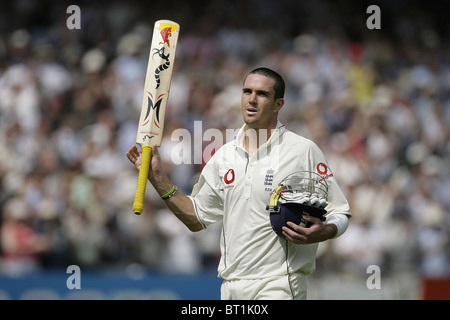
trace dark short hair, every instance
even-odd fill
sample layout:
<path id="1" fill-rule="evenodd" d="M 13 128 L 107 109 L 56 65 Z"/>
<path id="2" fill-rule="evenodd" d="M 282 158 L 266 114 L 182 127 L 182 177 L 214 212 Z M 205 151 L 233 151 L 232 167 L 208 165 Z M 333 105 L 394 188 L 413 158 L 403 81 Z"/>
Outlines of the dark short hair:
<path id="1" fill-rule="evenodd" d="M 280 74 L 271 69 L 264 67 L 259 67 L 249 72 L 247 76 L 244 80 L 244 83 L 249 74 L 257 74 L 265 76 L 273 79 L 274 81 L 274 86 L 273 86 L 275 93 L 275 99 L 282 98 L 284 97 L 285 89 L 285 83 L 283 79 Z"/>

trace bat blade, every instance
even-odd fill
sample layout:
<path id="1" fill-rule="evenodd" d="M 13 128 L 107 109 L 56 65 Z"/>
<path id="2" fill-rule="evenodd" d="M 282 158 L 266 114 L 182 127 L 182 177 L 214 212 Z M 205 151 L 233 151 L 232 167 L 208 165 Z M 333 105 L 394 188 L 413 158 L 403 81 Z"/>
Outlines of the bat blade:
<path id="1" fill-rule="evenodd" d="M 154 25 L 153 35 L 149 55 L 141 112 L 137 132 L 136 143 L 140 145 L 143 151 L 142 158 L 133 210 L 137 214 L 141 214 L 143 210 L 143 205 L 149 167 L 151 159 L 151 145 L 161 146 L 161 144 L 164 127 L 164 118 L 169 94 L 174 62 L 178 40 L 178 36 L 180 27 L 178 23 L 168 20 L 157 20 Z"/>

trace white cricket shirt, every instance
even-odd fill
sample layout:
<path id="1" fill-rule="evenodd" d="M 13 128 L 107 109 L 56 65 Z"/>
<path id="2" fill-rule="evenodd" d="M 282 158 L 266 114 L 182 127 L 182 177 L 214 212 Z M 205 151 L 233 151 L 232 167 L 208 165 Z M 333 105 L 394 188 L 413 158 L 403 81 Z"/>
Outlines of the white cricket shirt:
<path id="1" fill-rule="evenodd" d="M 267 142 L 258 149 L 253 155 L 249 155 L 244 148 L 244 137 L 243 126 L 239 131 L 236 139 L 222 146 L 205 165 L 190 197 L 193 202 L 198 219 L 204 228 L 213 223 L 223 220 L 223 226 L 220 244 L 221 250 L 221 257 L 218 268 L 218 276 L 226 280 L 239 279 L 257 279 L 273 276 L 278 276 L 299 271 L 309 275 L 315 268 L 315 258 L 318 244 L 297 245 L 278 237 L 272 229 L 269 214 L 265 206 L 269 204 L 270 194 L 274 187 L 284 178 L 295 171 L 308 170 L 321 174 L 328 183 L 328 194 L 327 217 L 333 215 L 350 215 L 348 202 L 341 191 L 319 147 L 312 141 L 287 130 L 279 121 L 277 127 Z"/>

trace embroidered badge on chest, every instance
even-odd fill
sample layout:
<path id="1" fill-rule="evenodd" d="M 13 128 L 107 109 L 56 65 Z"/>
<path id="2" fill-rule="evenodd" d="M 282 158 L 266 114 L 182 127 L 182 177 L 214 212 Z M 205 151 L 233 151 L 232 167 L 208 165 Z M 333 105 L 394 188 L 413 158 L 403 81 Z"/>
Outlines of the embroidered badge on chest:
<path id="1" fill-rule="evenodd" d="M 268 169 L 266 172 L 265 178 L 264 181 L 265 190 L 267 191 L 271 191 L 272 189 L 273 182 L 274 176 L 274 170 L 272 169 Z"/>

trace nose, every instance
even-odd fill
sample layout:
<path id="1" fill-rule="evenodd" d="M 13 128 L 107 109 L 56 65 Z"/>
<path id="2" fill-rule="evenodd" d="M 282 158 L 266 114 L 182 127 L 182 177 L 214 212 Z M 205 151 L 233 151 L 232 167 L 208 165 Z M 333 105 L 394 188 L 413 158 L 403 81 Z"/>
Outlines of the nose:
<path id="1" fill-rule="evenodd" d="M 249 99 L 249 103 L 253 105 L 256 104 L 257 100 L 256 102 L 256 93 L 254 92 L 250 95 Z"/>

